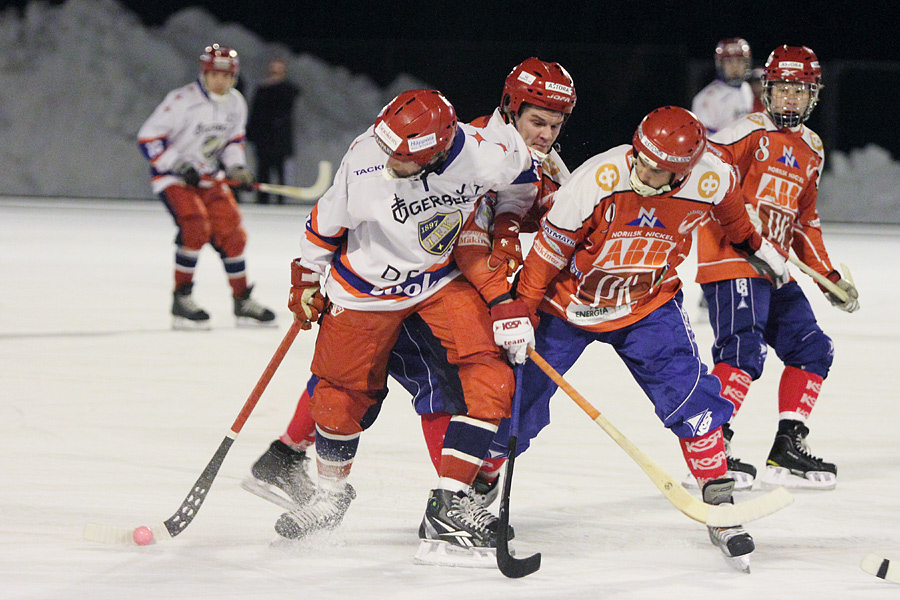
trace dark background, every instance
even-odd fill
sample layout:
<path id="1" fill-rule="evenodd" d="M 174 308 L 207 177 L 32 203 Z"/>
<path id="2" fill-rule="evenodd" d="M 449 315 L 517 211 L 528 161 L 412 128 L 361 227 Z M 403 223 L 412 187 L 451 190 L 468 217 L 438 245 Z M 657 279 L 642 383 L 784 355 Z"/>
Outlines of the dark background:
<path id="1" fill-rule="evenodd" d="M 593 154 L 629 141 L 639 119 L 652 109 L 667 104 L 690 106 L 691 97 L 714 76 L 712 57 L 717 41 L 726 37 L 745 37 L 753 49 L 755 62 L 761 64 L 772 49 L 781 44 L 811 46 L 823 65 L 825 87 L 819 105 L 807 125 L 823 137 L 827 150 L 848 150 L 874 142 L 900 157 L 900 127 L 892 112 L 900 93 L 900 54 L 893 17 L 896 7 L 889 3 L 714 2 L 523 2 L 466 3 L 455 6 L 445 2 L 364 3 L 291 1 L 181 2 L 145 0 L 119 0 L 149 26 L 160 26 L 170 14 L 190 5 L 204 7 L 221 21 L 238 23 L 268 41 L 280 41 L 297 53 L 306 52 L 370 77 L 384 87 L 400 73 L 408 73 L 443 91 L 455 105 L 461 119 L 467 121 L 491 111 L 498 104 L 504 79 L 513 66 L 530 56 L 562 63 L 573 77 L 578 95 L 578 105 L 560 139 L 566 161 L 575 166 Z M 20 7 L 26 2 L 6 2 Z M 215 40 L 197 40 L 202 45 Z"/>

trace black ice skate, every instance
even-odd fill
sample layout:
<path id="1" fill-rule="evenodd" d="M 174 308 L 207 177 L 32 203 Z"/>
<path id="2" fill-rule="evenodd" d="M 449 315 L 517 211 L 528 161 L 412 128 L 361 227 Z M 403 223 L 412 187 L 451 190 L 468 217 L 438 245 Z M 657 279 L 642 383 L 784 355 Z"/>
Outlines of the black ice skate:
<path id="1" fill-rule="evenodd" d="M 761 479 L 764 486 L 769 487 L 783 486 L 787 488 L 829 490 L 836 486 L 836 466 L 812 455 L 806 442 L 809 430 L 803 423 L 793 420 L 782 420 L 779 424 L 779 429 L 767 459 L 767 467 Z"/>
<path id="2" fill-rule="evenodd" d="M 452 566 L 486 567 L 495 568 L 498 518 L 483 508 L 468 493 L 434 489 L 430 493 L 426 511 L 419 529 L 419 536 L 422 540 L 414 559 L 418 563 Z"/>
<path id="3" fill-rule="evenodd" d="M 283 514 L 277 521 L 275 525 L 275 531 L 283 538 L 294 540 L 303 538 L 317 531 L 331 530 L 339 526 L 350 504 L 357 497 L 352 485 L 344 484 L 343 491 L 335 492 L 319 487 L 305 506 Z"/>
<path id="4" fill-rule="evenodd" d="M 173 323 L 173 329 L 210 329 L 209 321 L 210 317 L 208 313 L 197 305 L 192 296 L 192 291 L 193 283 L 189 282 L 181 285 L 176 288 L 173 294 L 173 303 L 172 307 Z"/>
<path id="5" fill-rule="evenodd" d="M 275 440 L 266 452 L 254 464 L 251 469 L 251 476 L 242 482 L 242 488 L 287 510 L 294 510 L 307 504 L 315 492 L 315 484 L 307 473 L 307 463 L 311 461 L 304 451 L 296 451 L 279 440 Z"/>
<path id="6" fill-rule="evenodd" d="M 722 426 L 727 463 L 727 468 L 726 477 L 733 479 L 735 483 L 734 488 L 735 491 L 743 491 L 751 489 L 756 479 L 757 471 L 755 467 L 751 464 L 744 462 L 740 458 L 734 457 L 731 451 L 731 443 L 734 433 L 729 424 L 725 422 Z M 693 475 L 689 473 L 682 481 L 682 486 L 689 489 L 694 489 L 698 488 L 696 480 Z"/>
<path id="7" fill-rule="evenodd" d="M 481 476 L 479 472 L 469 491 L 469 496 L 480 506 L 484 508 L 488 507 L 495 501 L 499 494 L 501 487 L 500 483 L 501 477 L 497 476 L 493 480 L 489 481 Z"/>
<path id="8" fill-rule="evenodd" d="M 738 570 L 749 573 L 750 569 L 749 554 L 754 551 L 755 545 L 750 535 L 740 525 L 731 527 L 708 527 L 708 531 L 711 542 L 722 551 L 728 563 Z M 721 478 L 707 482 L 703 489 L 703 501 L 709 504 L 716 505 L 726 503 L 733 503 L 732 493 L 734 488 L 734 481 L 729 478 Z"/>
<path id="9" fill-rule="evenodd" d="M 275 314 L 269 309 L 258 303 L 250 297 L 253 288 L 249 287 L 239 296 L 234 298 L 234 314 L 239 325 L 258 325 L 275 326 Z"/>

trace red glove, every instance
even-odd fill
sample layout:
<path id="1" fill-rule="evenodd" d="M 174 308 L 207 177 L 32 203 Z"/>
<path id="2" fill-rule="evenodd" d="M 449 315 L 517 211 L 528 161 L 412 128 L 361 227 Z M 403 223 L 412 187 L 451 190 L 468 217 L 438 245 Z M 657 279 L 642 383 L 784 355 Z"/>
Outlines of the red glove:
<path id="1" fill-rule="evenodd" d="M 519 238 L 520 225 L 519 218 L 511 213 L 503 213 L 495 217 L 492 229 L 492 252 L 487 260 L 488 268 L 492 271 L 505 267 L 507 277 L 511 277 L 521 265 L 523 260 Z"/>
<path id="2" fill-rule="evenodd" d="M 289 309 L 294 313 L 296 319 L 301 321 L 301 329 L 309 330 L 313 322 L 317 321 L 324 310 L 325 298 L 320 292 L 319 275 L 301 265 L 298 258 L 291 262 L 291 289 L 288 304 Z"/>

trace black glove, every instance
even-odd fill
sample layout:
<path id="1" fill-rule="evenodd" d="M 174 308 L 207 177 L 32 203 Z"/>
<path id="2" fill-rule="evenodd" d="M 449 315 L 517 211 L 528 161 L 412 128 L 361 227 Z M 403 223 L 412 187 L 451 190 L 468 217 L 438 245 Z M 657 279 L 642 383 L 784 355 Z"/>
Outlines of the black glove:
<path id="1" fill-rule="evenodd" d="M 187 162 L 182 162 L 175 166 L 174 173 L 182 179 L 186 185 L 196 187 L 199 183 L 201 179 L 201 176 L 198 170 L 191 164 Z"/>
<path id="2" fill-rule="evenodd" d="M 226 173 L 227 178 L 238 183 L 235 187 L 240 190 L 247 191 L 252 191 L 255 179 L 252 173 L 244 166 L 235 166 L 228 169 Z"/>

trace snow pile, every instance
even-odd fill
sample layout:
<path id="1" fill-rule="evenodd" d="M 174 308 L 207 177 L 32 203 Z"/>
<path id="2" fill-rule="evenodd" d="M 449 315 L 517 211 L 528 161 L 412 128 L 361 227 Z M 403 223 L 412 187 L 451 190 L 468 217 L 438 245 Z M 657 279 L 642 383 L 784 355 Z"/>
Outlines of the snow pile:
<path id="1" fill-rule="evenodd" d="M 286 46 L 266 42 L 240 26 L 220 22 L 203 9 L 187 8 L 173 14 L 161 28 L 145 28 L 135 14 L 111 0 L 71 0 L 60 6 L 31 1 L 22 14 L 10 7 L 0 14 L 0 72 L 3 79 L 0 100 L 0 194 L 19 195 L 151 198 L 147 165 L 136 147 L 136 131 L 168 91 L 191 81 L 196 75 L 203 46 L 216 41 L 236 48 L 240 54 L 245 95 L 249 98 L 264 75 L 266 63 L 273 57 L 285 57 L 290 77 L 305 92 L 295 107 L 296 163 L 295 185 L 313 184 L 319 160 L 330 160 L 336 168 L 351 141 L 371 124 L 380 108 L 402 90 L 427 85 L 407 75 L 399 75 L 387 89 L 381 89 L 368 78 L 328 64 L 308 54 L 292 54 Z"/>
<path id="2" fill-rule="evenodd" d="M 221 23 L 202 8 L 186 8 L 172 15 L 162 27 L 146 29 L 135 15 L 112 0 L 71 0 L 60 6 L 32 1 L 21 14 L 11 7 L 0 13 L 0 74 L 3 79 L 0 94 L 0 195 L 150 198 L 147 165 L 138 152 L 135 139 L 138 128 L 167 92 L 195 78 L 203 46 L 216 41 L 237 48 L 240 54 L 245 95 L 250 99 L 272 57 L 285 58 L 290 77 L 304 92 L 295 109 L 296 165 L 289 184 L 308 186 L 315 182 L 319 160 L 329 160 L 335 168 L 352 140 L 370 125 L 380 108 L 402 90 L 428 85 L 401 73 L 387 89 L 381 89 L 368 78 L 306 54 L 294 54 L 284 45 L 266 42 L 237 24 Z M 820 212 L 824 222 L 900 222 L 900 195 L 894 183 L 900 179 L 900 165 L 883 149 L 871 146 L 848 153 L 832 152 L 826 156 L 827 170 L 820 186 Z"/>
<path id="3" fill-rule="evenodd" d="M 886 223 L 900 223 L 900 193 L 896 184 L 900 179 L 900 163 L 893 161 L 889 151 L 874 145 L 868 145 L 863 148 L 853 150 L 848 154 L 835 151 L 826 155 L 826 164 L 829 168 L 824 175 L 820 185 L 819 213 L 823 220 L 833 222 Z"/>

